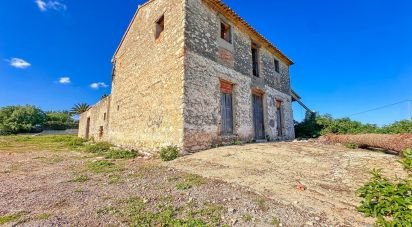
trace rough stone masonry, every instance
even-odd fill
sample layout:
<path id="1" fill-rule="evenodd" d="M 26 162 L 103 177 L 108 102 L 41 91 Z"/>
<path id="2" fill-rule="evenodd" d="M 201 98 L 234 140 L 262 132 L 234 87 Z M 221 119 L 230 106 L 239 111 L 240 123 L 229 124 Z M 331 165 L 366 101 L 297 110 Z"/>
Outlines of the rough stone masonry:
<path id="1" fill-rule="evenodd" d="M 184 153 L 202 150 L 217 145 L 235 142 L 289 140 L 294 138 L 294 129 L 289 69 L 293 62 L 222 2 L 218 0 L 151 0 L 139 7 L 113 58 L 112 93 L 80 116 L 79 136 L 100 141 L 107 141 L 122 147 L 150 151 L 155 151 L 162 147 L 173 145 L 178 146 Z"/>

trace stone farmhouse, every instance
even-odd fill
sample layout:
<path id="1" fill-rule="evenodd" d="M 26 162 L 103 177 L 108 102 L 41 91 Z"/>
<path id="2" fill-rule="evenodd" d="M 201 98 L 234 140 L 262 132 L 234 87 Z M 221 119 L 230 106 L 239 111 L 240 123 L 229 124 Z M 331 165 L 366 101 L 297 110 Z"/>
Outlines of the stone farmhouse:
<path id="1" fill-rule="evenodd" d="M 185 153 L 206 149 L 219 144 L 232 143 L 233 141 L 288 140 L 294 139 L 294 125 L 291 101 L 299 101 L 299 97 L 291 90 L 289 69 L 293 62 L 274 45 L 266 39 L 220 0 L 151 0 L 139 7 L 122 40 L 113 58 L 112 87 L 111 95 L 105 98 L 80 116 L 79 136 L 100 141 L 107 141 L 123 147 L 153 151 L 168 145 L 176 145 Z"/>

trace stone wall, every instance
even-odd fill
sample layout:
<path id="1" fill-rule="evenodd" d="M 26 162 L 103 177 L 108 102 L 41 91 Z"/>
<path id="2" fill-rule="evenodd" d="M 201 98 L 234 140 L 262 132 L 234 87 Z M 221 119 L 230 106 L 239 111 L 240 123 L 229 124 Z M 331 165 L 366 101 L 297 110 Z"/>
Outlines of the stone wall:
<path id="1" fill-rule="evenodd" d="M 186 150 L 193 151 L 209 148 L 211 145 L 221 143 L 226 140 L 240 139 L 244 141 L 248 141 L 254 138 L 253 111 L 252 106 L 252 89 L 258 89 L 264 92 L 265 132 L 272 140 L 283 139 L 294 139 L 293 118 L 290 93 L 289 66 L 280 60 L 280 73 L 275 72 L 274 56 L 264 48 L 259 48 L 260 77 L 253 77 L 252 72 L 252 41 L 244 31 L 230 23 L 226 18 L 209 8 L 200 0 L 187 0 L 186 9 L 185 50 L 184 117 L 184 142 Z M 227 81 L 234 84 L 233 96 L 234 122 L 234 135 L 230 137 L 220 135 L 221 128 L 220 97 L 220 80 Z M 276 100 L 282 101 L 282 108 L 284 120 L 283 137 L 277 138 Z M 220 20 L 232 25 L 232 44 L 220 39 Z"/>
<path id="2" fill-rule="evenodd" d="M 109 110 L 111 97 L 109 96 L 104 99 L 100 101 L 95 105 L 87 111 L 80 115 L 79 130 L 79 136 L 83 138 L 87 138 L 86 134 L 87 128 L 87 119 L 90 118 L 89 133 L 89 139 L 93 139 L 96 141 L 101 141 L 108 140 L 108 135 L 109 131 L 108 127 L 109 123 Z"/>
<path id="3" fill-rule="evenodd" d="M 140 8 L 120 48 L 115 56 L 115 68 L 112 86 L 112 99 L 110 111 L 110 124 L 109 141 L 117 145 L 132 148 L 154 150 L 164 146 L 171 145 L 183 146 L 183 105 L 183 80 L 184 68 L 183 64 L 184 52 L 184 0 L 158 0 L 149 2 Z M 159 39 L 155 40 L 156 22 L 164 14 L 165 24 L 165 29 Z"/>
<path id="4" fill-rule="evenodd" d="M 294 135 L 290 92 L 289 67 L 285 62 L 280 61 L 280 73 L 275 72 L 274 57 L 265 47 L 259 49 L 260 74 L 259 78 L 252 75 L 252 41 L 245 31 L 235 26 L 226 18 L 205 5 L 202 0 L 150 0 L 140 8 L 114 57 L 114 69 L 111 96 L 99 103 L 81 116 L 79 136 L 85 137 L 87 118 L 90 118 L 90 137 L 133 149 L 155 150 L 168 145 L 177 145 L 184 152 L 196 151 L 208 148 L 214 144 L 219 144 L 237 139 L 248 141 L 254 138 L 252 90 L 263 91 L 265 132 L 272 140 L 281 139 L 292 139 Z M 230 136 L 221 136 L 220 86 L 222 80 L 233 84 L 233 107 L 234 133 Z M 282 101 L 282 108 L 284 119 L 283 138 L 277 138 L 276 100 Z M 220 39 L 220 20 L 232 25 L 232 43 Z M 165 29 L 159 38 L 155 39 L 156 23 L 163 15 L 165 22 Z M 100 136 L 100 126 L 103 126 L 103 135 Z"/>

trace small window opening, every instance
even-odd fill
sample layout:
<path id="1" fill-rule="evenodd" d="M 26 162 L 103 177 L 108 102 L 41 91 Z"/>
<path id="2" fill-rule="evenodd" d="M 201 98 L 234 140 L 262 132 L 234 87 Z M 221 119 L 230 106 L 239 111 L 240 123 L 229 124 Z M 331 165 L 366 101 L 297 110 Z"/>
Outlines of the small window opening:
<path id="1" fill-rule="evenodd" d="M 156 25 L 156 37 L 155 35 L 156 40 L 160 38 L 162 35 L 165 27 L 164 20 L 164 16 L 165 15 L 161 16 L 161 18 L 157 20 Z"/>
<path id="2" fill-rule="evenodd" d="M 232 43 L 232 42 L 231 26 L 230 25 L 224 22 L 221 22 L 221 39 L 222 39 L 230 43 Z"/>
<path id="3" fill-rule="evenodd" d="M 104 120 L 106 120 L 107 115 L 108 114 L 104 113 Z"/>
<path id="4" fill-rule="evenodd" d="M 118 104 L 117 108 L 118 112 L 120 110 L 120 106 Z"/>
<path id="5" fill-rule="evenodd" d="M 275 70 L 278 74 L 280 71 L 280 69 L 279 62 L 276 58 L 274 61 L 275 66 Z"/>
<path id="6" fill-rule="evenodd" d="M 256 44 L 252 44 L 252 50 L 251 48 L 252 54 L 253 70 L 253 74 L 254 76 L 259 77 L 259 52 L 258 48 Z"/>

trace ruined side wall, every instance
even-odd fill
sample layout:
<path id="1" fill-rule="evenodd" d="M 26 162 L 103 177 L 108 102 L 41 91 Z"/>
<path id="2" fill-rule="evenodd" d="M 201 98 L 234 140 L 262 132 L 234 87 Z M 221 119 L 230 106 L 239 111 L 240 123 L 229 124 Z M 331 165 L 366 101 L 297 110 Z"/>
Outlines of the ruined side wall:
<path id="1" fill-rule="evenodd" d="M 79 137 L 86 138 L 87 123 L 87 119 L 90 118 L 89 135 L 89 139 L 93 139 L 96 141 L 101 141 L 108 140 L 108 115 L 110 104 L 110 96 L 109 96 L 99 102 L 87 111 L 80 116 L 79 129 Z M 103 132 L 102 136 L 100 136 L 100 127 L 103 127 Z M 104 117 L 106 113 L 106 118 Z"/>
<path id="2" fill-rule="evenodd" d="M 213 144 L 220 143 L 226 139 L 233 140 L 238 138 L 246 142 L 254 137 L 253 113 L 252 104 L 252 90 L 257 89 L 264 92 L 265 130 L 271 139 L 292 139 L 294 135 L 293 128 L 293 119 L 290 93 L 289 66 L 280 60 L 280 73 L 275 72 L 274 57 L 270 52 L 262 47 L 259 52 L 260 70 L 260 78 L 252 76 L 252 55 L 251 51 L 252 41 L 246 32 L 235 26 L 225 18 L 205 5 L 202 0 L 187 0 L 186 8 L 187 12 L 185 35 L 185 62 L 184 111 L 185 147 L 189 152 L 208 148 Z M 234 136 L 230 137 L 221 136 L 220 89 L 220 79 L 233 83 Z M 276 100 L 281 100 L 283 104 L 283 115 L 285 119 L 284 137 L 278 138 L 276 124 Z M 220 23 L 221 19 L 232 25 L 232 45 L 220 39 Z"/>
<path id="3" fill-rule="evenodd" d="M 184 0 L 157 0 L 148 3 L 140 9 L 124 41 L 115 57 L 115 69 L 112 87 L 112 99 L 110 111 L 110 125 L 109 140 L 114 144 L 137 149 L 154 150 L 167 145 L 176 145 L 181 147 L 183 143 L 183 106 L 183 82 L 184 68 L 183 64 L 184 40 Z M 155 40 L 155 22 L 164 14 L 165 21 L 165 29 L 160 39 Z"/>

